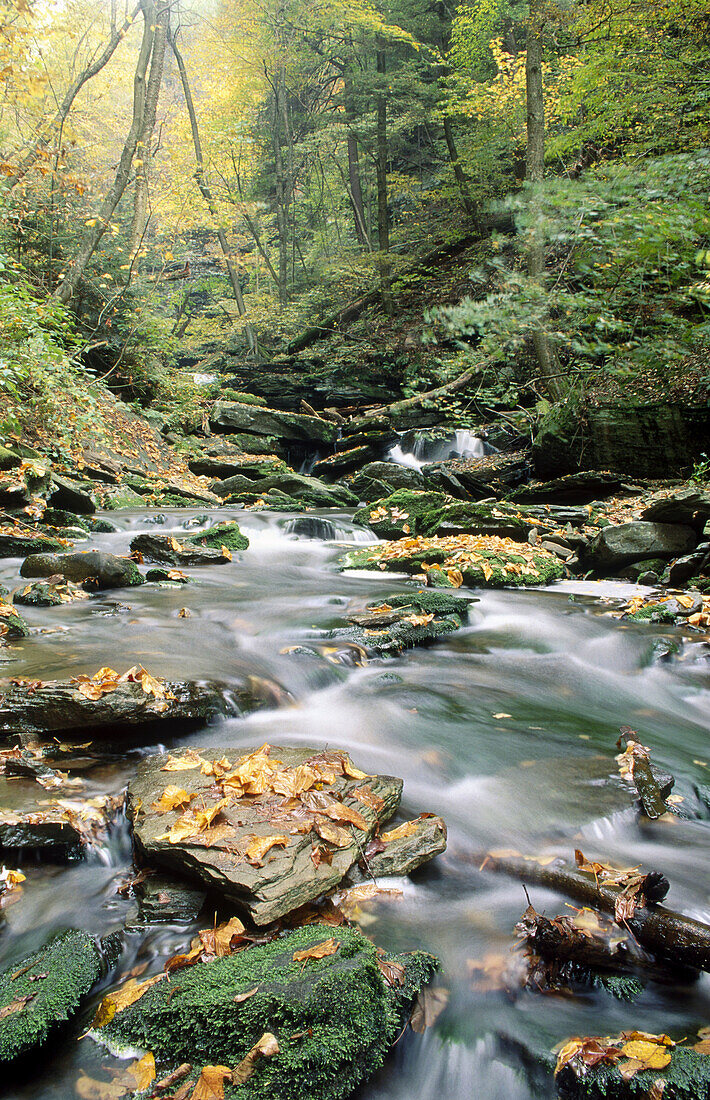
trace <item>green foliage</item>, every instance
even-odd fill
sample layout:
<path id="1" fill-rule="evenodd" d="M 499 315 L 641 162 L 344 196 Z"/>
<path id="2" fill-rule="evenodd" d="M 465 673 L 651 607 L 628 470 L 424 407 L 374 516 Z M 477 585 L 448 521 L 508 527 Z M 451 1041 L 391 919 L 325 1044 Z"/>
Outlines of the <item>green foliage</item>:
<path id="1" fill-rule="evenodd" d="M 698 461 L 694 465 L 689 480 L 700 485 L 707 485 L 710 481 L 710 458 L 707 454 L 703 453 Z"/>
<path id="2" fill-rule="evenodd" d="M 263 397 L 233 389 L 229 386 L 225 386 L 219 391 L 219 395 L 231 401 L 254 406 L 263 407 L 268 407 L 268 403 Z"/>

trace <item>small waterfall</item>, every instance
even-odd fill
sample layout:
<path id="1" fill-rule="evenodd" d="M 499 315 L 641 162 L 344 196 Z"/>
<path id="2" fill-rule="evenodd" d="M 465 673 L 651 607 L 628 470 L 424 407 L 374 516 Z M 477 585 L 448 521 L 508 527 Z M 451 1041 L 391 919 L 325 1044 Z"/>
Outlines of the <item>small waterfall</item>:
<path id="1" fill-rule="evenodd" d="M 443 461 L 450 458 L 482 457 L 498 450 L 478 435 L 468 429 L 457 429 L 450 435 L 440 438 L 433 438 L 426 432 L 404 433 L 400 441 L 391 448 L 387 456 L 389 461 L 418 470 L 428 463 Z"/>
<path id="2" fill-rule="evenodd" d="M 283 529 L 285 534 L 296 538 L 323 541 L 336 541 L 356 543 L 369 543 L 374 542 L 372 532 L 364 528 L 360 528 L 350 522 L 316 516 L 302 516 L 288 520 Z"/>

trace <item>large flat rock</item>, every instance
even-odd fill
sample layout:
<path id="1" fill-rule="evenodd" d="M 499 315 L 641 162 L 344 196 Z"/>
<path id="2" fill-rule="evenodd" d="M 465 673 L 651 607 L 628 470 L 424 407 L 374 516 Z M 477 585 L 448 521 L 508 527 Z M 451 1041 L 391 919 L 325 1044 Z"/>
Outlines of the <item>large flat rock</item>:
<path id="1" fill-rule="evenodd" d="M 318 417 L 249 405 L 236 402 L 218 402 L 213 406 L 210 416 L 210 426 L 219 431 L 247 432 L 262 436 L 269 436 L 297 441 L 334 443 L 337 437 L 338 429 L 334 423 L 323 420 Z"/>
<path id="2" fill-rule="evenodd" d="M 248 911 L 255 923 L 264 925 L 294 910 L 337 885 L 368 844 L 378 825 L 390 818 L 401 802 L 402 780 L 389 776 L 366 776 L 353 767 L 347 754 L 304 748 L 267 746 L 239 758 L 233 750 L 220 748 L 185 754 L 158 754 L 142 760 L 128 790 L 128 813 L 133 823 L 136 846 L 149 864 L 165 866 L 209 885 Z M 172 800 L 168 787 L 182 789 L 186 801 L 169 811 L 161 808 Z"/>

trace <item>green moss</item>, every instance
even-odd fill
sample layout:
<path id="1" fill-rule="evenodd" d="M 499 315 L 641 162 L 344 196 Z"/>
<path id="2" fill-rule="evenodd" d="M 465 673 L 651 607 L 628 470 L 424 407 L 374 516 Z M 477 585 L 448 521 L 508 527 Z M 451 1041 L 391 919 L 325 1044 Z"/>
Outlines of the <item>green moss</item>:
<path id="1" fill-rule="evenodd" d="M 625 617 L 631 620 L 642 622 L 651 620 L 657 623 L 666 624 L 672 624 L 676 622 L 676 614 L 668 607 L 658 603 L 647 603 L 636 612 L 630 613 Z"/>
<path id="2" fill-rule="evenodd" d="M 663 1097 L 669 1100 L 706 1100 L 710 1092 L 710 1058 L 687 1047 L 676 1047 L 671 1050 L 671 1061 L 665 1069 L 641 1071 L 628 1081 L 623 1080 L 617 1067 L 602 1065 L 589 1069 L 583 1078 L 577 1079 L 571 1071 L 564 1069 L 558 1076 L 557 1081 L 561 1096 L 572 1099 L 585 1098 L 592 1100 L 628 1100 L 647 1098 L 656 1080 L 665 1082 Z"/>
<path id="3" fill-rule="evenodd" d="M 8 604 L 0 597 L 0 607 L 2 610 L 2 614 L 0 618 L 0 638 L 5 641 L 29 636 L 30 631 L 27 624 L 21 616 Z M 17 603 L 15 595 L 12 600 Z M 6 628 L 3 633 L 2 627 Z"/>
<path id="4" fill-rule="evenodd" d="M 448 499 L 444 493 L 402 489 L 398 490 L 357 510 L 353 516 L 354 522 L 369 526 L 380 538 L 396 538 L 407 534 L 416 535 L 432 533 L 432 520 Z"/>
<path id="5" fill-rule="evenodd" d="M 205 546 L 215 549 L 219 549 L 224 546 L 231 551 L 241 551 L 247 549 L 249 545 L 249 539 L 243 534 L 235 521 L 226 521 L 217 524 L 204 531 L 183 540 L 187 544 Z"/>
<path id="6" fill-rule="evenodd" d="M 108 1039 L 151 1050 L 162 1067 L 190 1061 L 195 1067 L 206 1064 L 237 1065 L 266 1030 L 276 1034 L 280 1054 L 261 1061 L 247 1085 L 227 1090 L 226 1097 L 242 1100 L 334 1100 L 351 1094 L 355 1086 L 378 1068 L 402 1026 L 403 1017 L 420 986 L 430 978 L 437 965 L 433 957 L 422 953 L 396 957 L 405 967 L 405 985 L 391 989 L 382 978 L 376 948 L 356 930 L 311 924 L 272 942 L 183 970 L 171 980 L 152 986 L 140 1000 L 116 1015 L 103 1031 Z M 340 945 L 335 955 L 295 962 L 292 954 L 334 937 Z M 254 993 L 236 1005 L 234 997 L 255 989 Z"/>
<path id="7" fill-rule="evenodd" d="M 26 1054 L 44 1042 L 55 1025 L 68 1019 L 78 1009 L 82 997 L 86 995 L 101 976 L 102 958 L 94 940 L 84 932 L 72 930 L 57 937 L 34 954 L 12 965 L 0 977 L 0 1009 L 26 997 L 32 997 L 24 1006 L 0 1019 L 0 1060 L 6 1063 Z"/>
<path id="8" fill-rule="evenodd" d="M 398 547 L 396 542 L 351 551 L 342 559 L 341 567 L 347 569 L 383 569 L 394 572 L 414 573 L 429 572 L 429 579 L 435 583 L 448 582 L 445 570 L 455 568 L 461 572 L 466 586 L 493 588 L 547 584 L 564 575 L 564 566 L 555 556 L 547 552 L 525 547 L 525 556 L 513 550 L 502 552 L 492 542 L 490 548 L 480 544 L 476 550 L 476 561 L 469 557 L 451 561 L 451 551 L 440 547 L 436 542 L 422 546 L 414 546 L 408 552 L 404 547 L 398 556 L 389 556 L 392 547 Z M 537 574 L 529 574 L 506 570 L 506 566 L 526 568 L 533 564 Z"/>
<path id="9" fill-rule="evenodd" d="M 194 508 L 196 504 L 195 498 L 184 496 L 178 493 L 161 493 L 152 498 L 152 504 L 163 507 L 186 508 Z"/>
<path id="10" fill-rule="evenodd" d="M 234 389 L 228 386 L 222 387 L 222 394 L 227 400 L 249 405 L 266 408 L 268 405 L 266 400 L 262 397 Z"/>

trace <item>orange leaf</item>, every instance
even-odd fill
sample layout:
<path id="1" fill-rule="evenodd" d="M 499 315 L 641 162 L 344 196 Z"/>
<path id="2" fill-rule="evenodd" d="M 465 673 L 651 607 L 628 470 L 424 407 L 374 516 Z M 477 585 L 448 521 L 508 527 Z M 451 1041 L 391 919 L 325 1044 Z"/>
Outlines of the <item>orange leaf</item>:
<path id="1" fill-rule="evenodd" d="M 244 1084 L 253 1074 L 258 1060 L 264 1057 L 271 1057 L 279 1053 L 278 1041 L 272 1033 L 266 1032 L 234 1070 L 232 1074 L 232 1083 L 237 1086 Z"/>
<path id="2" fill-rule="evenodd" d="M 164 790 L 159 800 L 152 803 L 151 808 L 161 813 L 169 812 L 180 806 L 187 804 L 197 795 L 193 793 L 189 793 L 175 784 L 169 784 Z"/>
<path id="3" fill-rule="evenodd" d="M 246 851 L 247 859 L 255 866 L 262 866 L 263 858 L 273 847 L 278 846 L 284 847 L 288 844 L 289 836 L 276 836 L 254 837 L 249 844 Z"/>
<path id="4" fill-rule="evenodd" d="M 232 1072 L 229 1067 L 218 1065 L 216 1066 L 204 1066 L 189 1100 L 224 1100 L 224 1079 L 231 1076 Z"/>
<path id="5" fill-rule="evenodd" d="M 311 958 L 316 959 L 320 959 L 334 954 L 339 948 L 340 942 L 331 938 L 310 948 L 294 952 L 293 957 L 293 961 L 304 961 Z"/>

